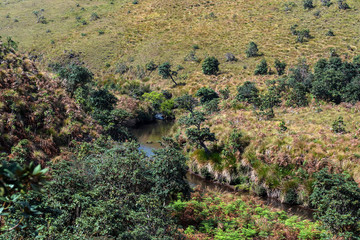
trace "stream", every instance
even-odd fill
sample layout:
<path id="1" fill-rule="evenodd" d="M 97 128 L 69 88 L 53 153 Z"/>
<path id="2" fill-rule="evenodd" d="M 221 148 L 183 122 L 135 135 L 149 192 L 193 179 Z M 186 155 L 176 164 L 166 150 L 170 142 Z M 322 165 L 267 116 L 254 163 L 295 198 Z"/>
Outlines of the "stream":
<path id="1" fill-rule="evenodd" d="M 155 149 L 162 148 L 159 142 L 163 136 L 167 136 L 171 130 L 174 124 L 173 122 L 168 122 L 159 120 L 149 124 L 145 124 L 137 128 L 132 129 L 132 132 L 137 139 L 140 144 L 140 149 L 142 150 L 149 156 L 153 155 L 153 150 Z M 200 176 L 192 173 L 188 172 L 186 176 L 189 183 L 192 188 L 200 186 L 201 189 L 219 192 L 228 192 L 241 195 L 248 195 L 251 193 L 237 191 L 233 186 L 219 183 L 215 181 L 206 180 Z M 313 210 L 301 206 L 285 204 L 276 199 L 268 198 L 260 198 L 264 203 L 269 206 L 286 212 L 291 215 L 296 215 L 304 219 L 307 219 L 313 221 Z"/>

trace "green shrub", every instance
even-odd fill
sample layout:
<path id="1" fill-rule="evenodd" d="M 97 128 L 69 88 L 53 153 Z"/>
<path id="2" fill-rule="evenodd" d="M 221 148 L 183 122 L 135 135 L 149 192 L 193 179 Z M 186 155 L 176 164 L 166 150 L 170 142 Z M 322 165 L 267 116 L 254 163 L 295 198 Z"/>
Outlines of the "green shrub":
<path id="1" fill-rule="evenodd" d="M 291 89 L 287 97 L 286 105 L 288 106 L 295 107 L 303 107 L 308 106 L 309 102 L 308 98 L 307 97 L 307 93 L 306 88 L 303 84 L 299 83 L 298 83 Z"/>
<path id="2" fill-rule="evenodd" d="M 303 3 L 304 9 L 310 9 L 314 8 L 313 1 L 311 0 L 303 0 Z"/>
<path id="3" fill-rule="evenodd" d="M 263 60 L 260 62 L 261 63 L 257 65 L 254 73 L 256 75 L 266 75 L 268 72 L 268 65 L 265 59 L 261 59 Z"/>
<path id="4" fill-rule="evenodd" d="M 237 89 L 238 92 L 236 98 L 238 101 L 242 101 L 255 104 L 259 102 L 259 90 L 256 88 L 255 83 L 247 81 L 241 86 Z"/>
<path id="5" fill-rule="evenodd" d="M 209 75 L 216 75 L 219 71 L 219 66 L 220 64 L 218 60 L 214 57 L 206 57 L 202 65 L 202 69 L 204 74 Z"/>
<path id="6" fill-rule="evenodd" d="M 328 33 L 327 31 L 326 36 L 335 36 L 334 32 L 332 30 L 328 30 Z"/>
<path id="7" fill-rule="evenodd" d="M 224 88 L 226 89 L 220 89 L 219 92 L 223 99 L 225 99 L 225 100 L 229 98 L 230 96 L 230 91 L 228 87 Z"/>
<path id="8" fill-rule="evenodd" d="M 246 51 L 246 53 L 245 51 L 247 57 L 255 57 L 259 55 L 259 53 L 257 52 L 259 52 L 257 44 L 254 42 L 250 42 Z"/>
<path id="9" fill-rule="evenodd" d="M 315 175 L 316 180 L 313 186 L 314 190 L 310 197 L 311 203 L 317 210 L 315 214 L 317 218 L 323 222 L 323 224 L 333 232 L 338 234 L 346 239 L 352 239 L 360 234 L 359 230 L 360 210 L 360 190 L 357 184 L 350 176 L 343 174 L 329 174 L 326 169 L 319 172 Z"/>
<path id="10" fill-rule="evenodd" d="M 211 101 L 216 98 L 219 98 L 218 94 L 212 89 L 211 88 L 203 87 L 196 92 L 195 96 L 200 97 L 200 103 L 203 104 L 207 102 Z"/>
<path id="11" fill-rule="evenodd" d="M 151 72 L 157 69 L 158 66 L 152 61 L 151 61 L 145 65 L 146 70 L 150 71 Z"/>
<path id="12" fill-rule="evenodd" d="M 284 120 L 281 120 L 280 124 L 279 122 L 279 127 L 280 131 L 284 132 L 287 131 L 288 127 L 286 125 Z"/>
<path id="13" fill-rule="evenodd" d="M 216 98 L 209 101 L 205 102 L 203 106 L 205 111 L 207 114 L 211 114 L 215 112 L 218 112 L 219 110 L 219 106 L 218 108 L 219 103 L 219 99 L 217 98 Z"/>
<path id="14" fill-rule="evenodd" d="M 285 69 L 287 65 L 285 62 L 281 62 L 280 60 L 276 59 L 275 62 L 275 68 L 279 76 L 283 75 L 285 73 Z"/>

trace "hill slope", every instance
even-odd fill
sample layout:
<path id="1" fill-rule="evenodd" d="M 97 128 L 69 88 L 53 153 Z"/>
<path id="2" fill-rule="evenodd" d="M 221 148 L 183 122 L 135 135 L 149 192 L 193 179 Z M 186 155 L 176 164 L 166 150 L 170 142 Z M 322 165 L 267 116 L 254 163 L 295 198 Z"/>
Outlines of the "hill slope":
<path id="1" fill-rule="evenodd" d="M 138 69 L 153 60 L 157 63 L 169 61 L 175 66 L 179 64 L 186 68 L 180 72 L 180 76 L 188 85 L 182 88 L 194 90 L 203 85 L 227 84 L 234 85 L 252 77 L 255 66 L 260 60 L 259 58 L 246 58 L 244 52 L 249 41 L 255 41 L 263 55 L 272 65 L 276 57 L 291 65 L 296 63 L 298 58 L 306 57 L 311 64 L 321 57 L 327 57 L 330 49 L 334 48 L 345 57 L 353 57 L 359 47 L 360 30 L 355 27 L 360 18 L 359 12 L 360 2 L 348 0 L 351 10 L 340 10 L 335 2 L 329 7 L 322 6 L 320 1 L 315 1 L 315 9 L 305 10 L 300 0 L 286 2 L 277 0 L 241 1 L 203 1 L 187 0 L 181 1 L 141 0 L 134 4 L 130 1 L 120 0 L 110 2 L 106 0 L 88 1 L 55 0 L 50 2 L 41 0 L 29 0 L 25 1 L 6 1 L 0 10 L 1 21 L 0 28 L 3 35 L 12 37 L 19 42 L 22 50 L 30 51 L 46 64 L 52 61 L 61 60 L 70 53 L 80 53 L 81 58 L 102 80 L 120 81 L 128 79 L 144 78 Z M 221 64 L 221 77 L 214 79 L 200 74 L 201 67 L 198 63 L 184 60 L 196 43 L 199 47 L 195 55 L 201 59 L 208 55 L 219 57 Z M 299 25 L 299 29 L 308 28 L 313 38 L 304 43 L 296 43 L 296 37 L 291 34 L 290 27 L 295 24 Z M 160 79 L 154 72 L 150 77 L 150 82 L 163 88 L 170 86 L 169 81 Z M 235 63 L 225 62 L 224 55 L 228 52 L 232 53 L 239 59 Z M 123 76 L 116 74 L 123 64 L 134 69 Z M 334 32 L 335 36 L 325 36 L 330 29 Z"/>
<path id="2" fill-rule="evenodd" d="M 89 141 L 93 138 L 98 136 L 101 128 L 90 119 L 78 106 L 73 99 L 69 98 L 59 81 L 55 81 L 38 70 L 34 63 L 25 56 L 17 53 L 12 49 L 6 46 L 0 42 L 0 151 L 9 154 L 11 153 L 10 158 L 17 158 L 22 161 L 36 160 L 41 162 L 46 161 L 60 154 L 60 146 L 67 146 L 73 141 L 84 140 Z"/>

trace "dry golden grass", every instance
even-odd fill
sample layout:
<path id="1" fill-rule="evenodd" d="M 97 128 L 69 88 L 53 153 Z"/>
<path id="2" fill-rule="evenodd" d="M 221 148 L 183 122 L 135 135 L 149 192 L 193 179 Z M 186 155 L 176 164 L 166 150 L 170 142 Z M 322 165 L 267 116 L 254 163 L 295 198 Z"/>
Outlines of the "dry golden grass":
<path id="1" fill-rule="evenodd" d="M 79 52 L 86 65 L 94 71 L 99 79 L 110 79 L 115 81 L 120 78 L 135 79 L 132 73 L 122 77 L 113 73 L 117 62 L 125 62 L 130 66 L 144 65 L 151 60 L 158 63 L 169 61 L 176 67 L 179 63 L 186 68 L 179 73 L 187 76 L 186 85 L 175 89 L 179 92 L 188 91 L 194 92 L 203 85 L 219 88 L 226 85 L 233 87 L 246 80 L 252 80 L 262 83 L 270 77 L 253 77 L 254 68 L 262 57 L 246 58 L 244 52 L 249 41 L 255 41 L 270 64 L 277 58 L 284 60 L 291 66 L 301 57 L 306 57 L 309 63 L 314 63 L 318 58 L 328 56 L 330 48 L 334 48 L 345 57 L 355 55 L 359 46 L 360 29 L 355 27 L 358 21 L 360 2 L 348 0 L 352 9 L 345 11 L 337 9 L 336 3 L 329 8 L 320 6 L 320 1 L 316 1 L 316 8 L 309 11 L 303 9 L 301 0 L 294 0 L 297 6 L 287 13 L 284 9 L 284 1 L 277 0 L 239 1 L 222 0 L 218 1 L 202 1 L 188 0 L 182 1 L 142 0 L 137 4 L 122 0 L 113 2 L 102 0 L 87 1 L 57 0 L 50 1 L 40 0 L 17 1 L 9 0 L 1 4 L 0 13 L 0 27 L 2 36 L 11 36 L 20 43 L 20 49 L 42 56 L 44 65 L 59 58 L 65 50 Z M 221 73 L 218 77 L 204 76 L 201 72 L 201 63 L 184 62 L 184 57 L 191 51 L 194 44 L 198 44 L 197 56 L 202 59 L 207 56 L 216 56 L 221 62 Z M 295 36 L 291 35 L 289 27 L 296 23 L 301 28 L 308 28 L 314 38 L 303 44 L 295 43 Z M 170 88 L 171 84 L 169 80 L 161 80 L 155 71 L 150 77 L 149 83 L 156 89 Z M 32 11 L 44 9 L 43 15 L 48 19 L 48 24 L 36 23 L 36 18 Z M 234 53 L 238 60 L 235 64 L 225 62 L 224 55 L 228 52 Z M 95 11 L 101 18 L 95 21 L 90 21 L 90 16 Z M 324 35 L 330 28 L 335 32 L 336 37 L 328 37 Z M 76 18 L 87 21 L 87 25 L 83 25 Z M 320 17 L 313 16 L 317 10 L 321 11 Z M 104 34 L 100 35 L 98 30 L 103 30 Z M 109 63 L 111 67 L 104 67 Z"/>

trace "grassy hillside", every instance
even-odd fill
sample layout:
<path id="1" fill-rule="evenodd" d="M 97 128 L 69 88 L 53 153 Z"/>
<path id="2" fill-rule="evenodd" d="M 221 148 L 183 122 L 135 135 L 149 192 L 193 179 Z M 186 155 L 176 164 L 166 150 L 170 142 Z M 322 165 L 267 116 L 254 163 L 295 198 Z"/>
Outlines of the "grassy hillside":
<path id="1" fill-rule="evenodd" d="M 276 78 L 276 75 L 254 76 L 254 68 L 264 57 L 274 70 L 273 64 L 276 58 L 286 62 L 288 66 L 287 70 L 296 64 L 299 58 L 306 58 L 308 63 L 312 65 L 321 57 L 328 57 L 332 48 L 343 58 L 350 60 L 358 54 L 360 30 L 355 27 L 360 19 L 359 1 L 347 1 L 351 9 L 341 11 L 335 1 L 330 7 L 322 6 L 320 1 L 315 1 L 315 8 L 306 11 L 301 0 L 287 2 L 274 0 L 244 1 L 196 1 L 192 0 L 178 1 L 143 0 L 139 1 L 66 1 L 62 0 L 46 1 L 37 0 L 17 1 L 10 0 L 1 3 L 0 14 L 0 27 L 2 36 L 12 36 L 19 44 L 21 50 L 26 51 L 44 67 L 51 62 L 81 61 L 92 70 L 101 83 L 117 83 L 120 89 L 125 85 L 135 81 L 149 84 L 153 90 L 169 89 L 172 85 L 170 80 L 161 78 L 156 71 L 150 72 L 145 70 L 145 64 L 153 60 L 157 65 L 168 60 L 176 71 L 179 64 L 185 68 L 179 71 L 177 81 L 186 83 L 170 90 L 177 95 L 187 92 L 193 93 L 203 86 L 208 86 L 218 90 L 229 85 L 234 98 L 235 88 L 246 80 L 255 81 L 260 89 L 265 89 L 266 80 Z M 321 165 L 349 171 L 359 183 L 360 179 L 357 131 L 358 107 L 340 105 L 335 107 L 331 105 L 320 106 L 315 103 L 305 108 L 288 108 L 284 106 L 275 109 L 275 118 L 271 121 L 258 121 L 250 106 L 235 106 L 231 100 L 222 102 L 221 113 L 210 116 L 209 125 L 216 135 L 220 145 L 225 142 L 234 124 L 247 133 L 253 140 L 247 151 L 270 163 L 277 163 L 289 159 L 306 159 L 306 168 L 311 172 L 316 171 Z M 201 70 L 201 61 L 207 56 L 216 56 L 220 61 L 220 74 L 216 76 L 205 76 Z M 296 23 L 300 29 L 309 29 L 312 37 L 304 43 L 297 43 L 290 29 Z M 347 126 L 347 134 L 338 135 L 331 132 L 331 124 L 339 115 L 344 116 Z M 245 51 L 250 40 L 256 42 L 262 56 L 251 58 L 246 58 Z M 232 53 L 237 57 L 237 62 L 225 62 L 225 53 Z M 279 133 L 278 124 L 283 119 L 289 130 L 284 133 Z M 194 61 L 184 61 L 192 50 L 195 54 Z M 135 101 L 128 98 L 117 95 L 125 103 Z M 325 35 L 331 29 L 336 36 Z M 318 160 L 327 164 L 316 164 Z"/>
<path id="2" fill-rule="evenodd" d="M 5 154 L 1 157 L 7 157 L 15 161 L 34 161 L 42 163 L 46 162 L 55 157 L 66 152 L 60 150 L 63 147 L 68 147 L 77 141 L 91 141 L 98 138 L 102 129 L 75 103 L 74 99 L 70 98 L 60 82 L 49 77 L 46 73 L 40 72 L 32 61 L 25 56 L 17 53 L 11 48 L 0 42 L 0 151 Z"/>
<path id="3" fill-rule="evenodd" d="M 262 54 L 272 65 L 276 57 L 285 61 L 290 65 L 296 63 L 298 58 L 305 57 L 313 64 L 318 58 L 328 56 L 331 48 L 335 48 L 344 58 L 355 55 L 359 46 L 360 30 L 355 27 L 359 20 L 359 12 L 360 2 L 348 0 L 351 10 L 339 10 L 336 2 L 329 7 L 321 6 L 320 1 L 315 1 L 315 9 L 305 11 L 301 0 L 292 1 L 296 6 L 286 8 L 285 4 L 290 2 L 271 0 L 247 1 L 198 1 L 190 0 L 180 1 L 142 0 L 135 4 L 131 1 L 111 1 L 105 0 L 87 1 L 53 0 L 55 1 L 34 0 L 20 1 L 10 0 L 1 3 L 0 14 L 0 33 L 5 36 L 11 36 L 20 43 L 21 50 L 29 51 L 45 64 L 68 57 L 70 51 L 80 54 L 81 59 L 103 80 L 120 81 L 138 79 L 137 66 L 141 68 L 152 59 L 157 63 L 169 61 L 175 66 L 182 65 L 185 69 L 178 73 L 187 85 L 178 89 L 189 89 L 194 91 L 202 85 L 218 86 L 227 84 L 233 86 L 246 79 L 254 79 L 263 83 L 263 77 L 252 77 L 255 66 L 262 57 L 246 59 L 244 52 L 248 43 L 255 40 Z M 198 45 L 200 49 L 196 51 L 196 55 L 200 60 L 209 55 L 216 56 L 220 61 L 221 74 L 217 78 L 207 77 L 201 73 L 201 64 L 184 60 L 191 50 L 193 45 Z M 313 38 L 304 43 L 296 43 L 296 37 L 291 34 L 290 27 L 295 24 L 299 25 L 299 29 L 308 28 Z M 155 72 L 148 78 L 143 78 L 154 86 L 162 88 L 172 86 L 168 80 L 161 80 Z M 115 73 L 120 63 L 125 64 L 133 69 L 122 76 Z M 227 64 L 223 55 L 230 51 L 238 58 L 237 62 Z M 38 23 L 34 11 L 38 11 L 38 16 L 44 16 L 46 24 Z M 336 36 L 325 36 L 330 28 Z"/>

